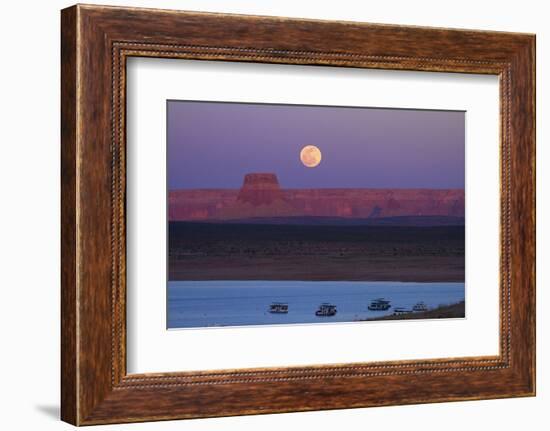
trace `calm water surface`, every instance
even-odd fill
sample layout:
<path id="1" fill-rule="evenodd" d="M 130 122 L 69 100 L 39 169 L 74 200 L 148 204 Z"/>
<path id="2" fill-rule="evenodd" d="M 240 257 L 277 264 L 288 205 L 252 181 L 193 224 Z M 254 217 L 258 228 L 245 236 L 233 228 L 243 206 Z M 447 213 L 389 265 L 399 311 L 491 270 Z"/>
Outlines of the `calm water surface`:
<path id="1" fill-rule="evenodd" d="M 410 308 L 419 301 L 423 301 L 430 308 L 461 301 L 465 299 L 464 283 L 362 282 L 334 281 L 319 282 L 303 281 L 169 281 L 167 290 L 168 304 L 168 328 L 184 328 L 278 324 L 348 322 L 391 314 L 394 307 L 403 307 Z M 371 300 L 380 297 L 390 300 L 392 308 L 386 311 L 371 311 L 366 308 Z M 330 317 L 316 317 L 315 312 L 322 302 L 328 302 L 337 306 L 337 315 Z M 288 314 L 273 314 L 268 312 L 271 302 L 287 302 L 289 310 Z"/>

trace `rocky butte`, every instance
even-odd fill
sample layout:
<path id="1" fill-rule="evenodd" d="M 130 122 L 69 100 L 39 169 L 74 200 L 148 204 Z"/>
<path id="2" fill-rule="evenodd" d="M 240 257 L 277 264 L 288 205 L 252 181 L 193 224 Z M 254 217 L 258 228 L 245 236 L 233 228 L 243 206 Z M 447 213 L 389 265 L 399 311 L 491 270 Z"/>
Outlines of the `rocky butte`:
<path id="1" fill-rule="evenodd" d="M 274 202 L 284 200 L 284 196 L 280 186 L 276 175 L 272 173 L 256 173 L 245 175 L 243 186 L 239 191 L 237 197 L 237 201 L 244 204 L 249 204 L 254 207 L 265 205 L 270 205 Z"/>
<path id="2" fill-rule="evenodd" d="M 192 189 L 173 190 L 169 192 L 169 221 L 225 221 L 275 217 L 279 218 L 292 217 L 328 217 L 346 219 L 380 219 L 388 217 L 419 217 L 430 216 L 463 218 L 465 209 L 464 190 L 460 189 L 380 189 L 356 188 L 283 189 L 280 187 L 276 174 L 272 173 L 250 173 L 245 175 L 242 187 L 238 189 Z"/>

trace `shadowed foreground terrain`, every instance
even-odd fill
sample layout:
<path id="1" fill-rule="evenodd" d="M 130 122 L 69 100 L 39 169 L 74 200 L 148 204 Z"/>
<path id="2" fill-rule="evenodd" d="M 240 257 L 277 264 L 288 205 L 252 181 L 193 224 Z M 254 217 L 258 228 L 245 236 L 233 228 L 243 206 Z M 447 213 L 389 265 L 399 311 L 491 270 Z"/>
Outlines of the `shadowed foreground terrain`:
<path id="1" fill-rule="evenodd" d="M 464 226 L 412 226 L 356 225 L 231 223 L 171 222 L 169 224 L 169 280 L 315 280 L 412 281 L 422 282 L 435 281 L 464 281 Z"/>

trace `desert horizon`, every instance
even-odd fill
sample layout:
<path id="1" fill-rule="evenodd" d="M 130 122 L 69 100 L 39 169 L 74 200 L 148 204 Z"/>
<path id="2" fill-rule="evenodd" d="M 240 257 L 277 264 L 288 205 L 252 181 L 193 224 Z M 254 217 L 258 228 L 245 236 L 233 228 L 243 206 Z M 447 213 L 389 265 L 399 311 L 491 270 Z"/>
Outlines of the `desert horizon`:
<path id="1" fill-rule="evenodd" d="M 193 189 L 169 190 L 169 221 L 220 221 L 236 219 L 316 217 L 354 219 L 379 219 L 391 217 L 450 217 L 464 220 L 465 199 L 463 189 L 375 188 L 282 188 L 275 173 L 246 173 L 241 188 Z"/>

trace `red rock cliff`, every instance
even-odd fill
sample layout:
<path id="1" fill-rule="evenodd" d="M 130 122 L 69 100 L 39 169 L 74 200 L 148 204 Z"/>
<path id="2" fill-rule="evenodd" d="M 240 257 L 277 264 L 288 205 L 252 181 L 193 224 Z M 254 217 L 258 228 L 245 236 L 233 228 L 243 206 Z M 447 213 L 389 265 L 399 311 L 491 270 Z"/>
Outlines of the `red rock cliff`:
<path id="1" fill-rule="evenodd" d="M 211 189 L 177 190 L 169 192 L 169 220 L 209 220 L 242 219 L 254 217 L 308 216 L 358 218 L 373 218 L 403 216 L 445 216 L 464 217 L 464 190 L 458 189 L 288 189 L 281 189 L 275 173 L 252 173 L 245 176 L 241 190 L 221 189 Z"/>
<path id="2" fill-rule="evenodd" d="M 245 175 L 243 185 L 237 196 L 237 201 L 243 203 L 248 203 L 254 206 L 265 205 L 270 204 L 278 200 L 283 200 L 283 194 L 280 188 L 278 180 L 276 175 L 272 173 L 253 173 Z"/>

